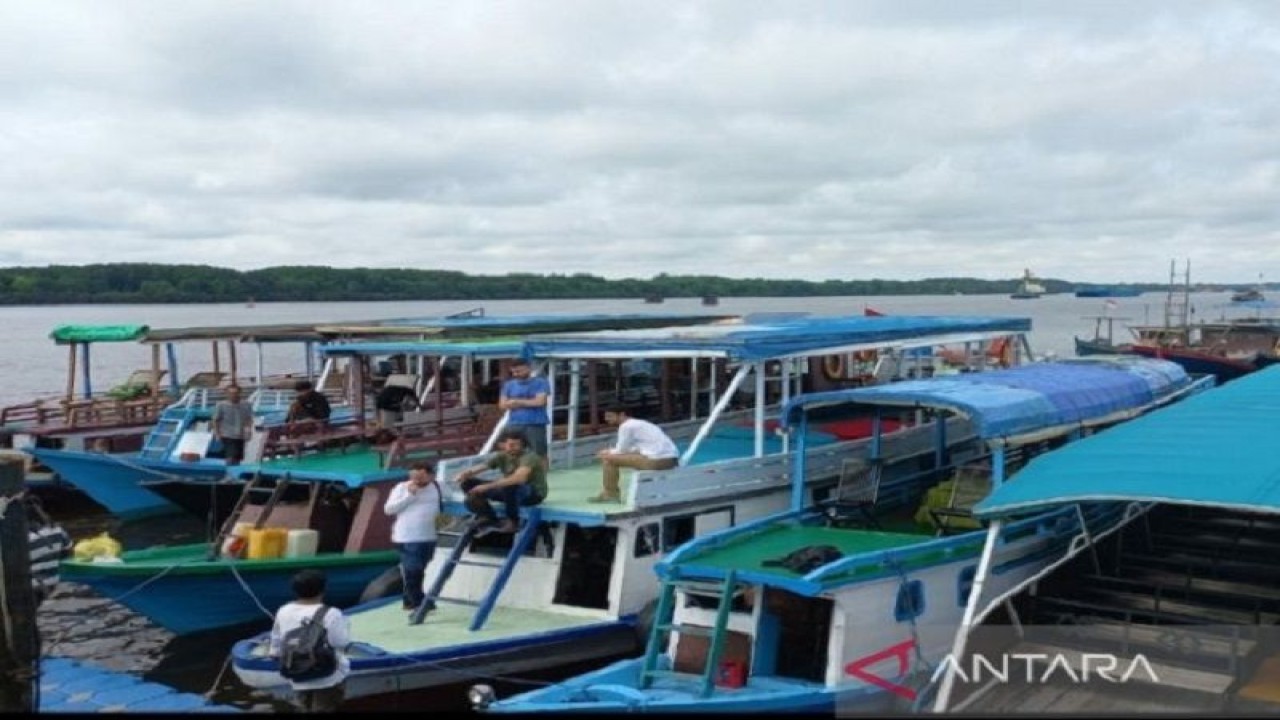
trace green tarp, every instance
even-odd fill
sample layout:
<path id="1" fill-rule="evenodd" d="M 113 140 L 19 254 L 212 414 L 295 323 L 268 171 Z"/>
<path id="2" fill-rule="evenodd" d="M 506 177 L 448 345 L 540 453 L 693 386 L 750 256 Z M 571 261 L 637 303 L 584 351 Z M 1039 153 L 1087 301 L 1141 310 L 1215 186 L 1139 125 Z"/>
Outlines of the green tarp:
<path id="1" fill-rule="evenodd" d="M 149 331 L 149 326 L 145 325 L 63 325 L 55 328 L 48 336 L 60 344 L 102 342 L 118 342 L 138 340 Z"/>

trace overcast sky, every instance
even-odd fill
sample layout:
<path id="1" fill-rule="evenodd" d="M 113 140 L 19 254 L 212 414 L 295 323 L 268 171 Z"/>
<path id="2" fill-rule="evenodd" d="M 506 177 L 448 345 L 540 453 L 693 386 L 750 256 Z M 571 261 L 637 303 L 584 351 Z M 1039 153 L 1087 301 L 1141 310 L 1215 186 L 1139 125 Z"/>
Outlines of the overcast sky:
<path id="1" fill-rule="evenodd" d="M 0 266 L 125 262 L 196 263 L 245 269 L 287 264 L 454 269 L 472 273 L 590 273 L 612 278 L 701 273 L 741 277 L 824 279 L 1012 278 L 1028 267 L 1039 276 L 1081 281 L 1168 281 L 1170 259 L 1191 260 L 1193 282 L 1280 281 L 1280 3 L 1187 1 L 887 2 L 429 1 L 13 1 L 0 6 Z"/>

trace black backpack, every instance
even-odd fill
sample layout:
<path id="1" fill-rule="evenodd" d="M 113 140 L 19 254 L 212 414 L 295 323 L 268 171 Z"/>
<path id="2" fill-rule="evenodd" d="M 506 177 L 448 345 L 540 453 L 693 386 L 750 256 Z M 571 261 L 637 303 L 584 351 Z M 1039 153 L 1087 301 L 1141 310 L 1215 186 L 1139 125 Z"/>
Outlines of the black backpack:
<path id="1" fill-rule="evenodd" d="M 805 574 L 817 568 L 843 557 L 843 553 L 833 545 L 809 545 L 796 550 L 782 557 L 763 561 L 762 565 L 770 567 L 783 567 L 799 574 Z"/>
<path id="2" fill-rule="evenodd" d="M 283 634 L 281 645 L 280 674 L 287 679 L 295 681 L 306 681 L 327 677 L 337 669 L 337 657 L 334 649 L 329 642 L 324 622 L 324 618 L 330 606 L 322 605 L 312 617 L 304 619 L 301 625 Z"/>

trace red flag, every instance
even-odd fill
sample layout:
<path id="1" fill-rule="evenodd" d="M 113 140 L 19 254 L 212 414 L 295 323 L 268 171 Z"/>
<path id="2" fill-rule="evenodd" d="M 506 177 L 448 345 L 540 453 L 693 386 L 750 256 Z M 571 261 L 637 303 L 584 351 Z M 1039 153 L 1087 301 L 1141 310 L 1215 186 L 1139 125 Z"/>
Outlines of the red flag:
<path id="1" fill-rule="evenodd" d="M 885 313 L 876 310 L 868 306 L 864 306 L 864 315 L 869 317 L 874 316 L 884 316 Z"/>

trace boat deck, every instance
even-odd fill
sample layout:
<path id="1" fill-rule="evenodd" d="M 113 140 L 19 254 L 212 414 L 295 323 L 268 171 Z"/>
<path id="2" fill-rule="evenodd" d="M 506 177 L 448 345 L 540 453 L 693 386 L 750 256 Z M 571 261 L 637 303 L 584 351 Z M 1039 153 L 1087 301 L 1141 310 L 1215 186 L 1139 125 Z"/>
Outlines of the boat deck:
<path id="1" fill-rule="evenodd" d="M 349 612 L 352 636 L 355 641 L 373 646 L 387 653 L 404 653 L 429 651 L 434 648 L 444 649 L 463 644 L 505 640 L 534 634 L 587 626 L 610 621 L 605 617 L 540 610 L 513 608 L 501 605 L 495 606 L 483 627 L 474 632 L 467 629 L 477 608 L 441 600 L 435 611 L 427 614 L 421 625 L 409 625 L 409 615 L 397 598 L 393 602 L 356 612 Z"/>
<path id="2" fill-rule="evenodd" d="M 725 570 L 748 571 L 757 574 L 776 574 L 782 577 L 796 577 L 802 574 L 781 566 L 765 565 L 770 561 L 782 559 L 791 553 L 805 547 L 827 545 L 833 546 L 846 556 L 913 545 L 932 538 L 932 534 L 924 532 L 901 532 L 838 528 L 794 523 L 779 523 L 759 533 L 745 536 L 716 547 L 712 547 L 685 560 L 689 564 Z"/>

